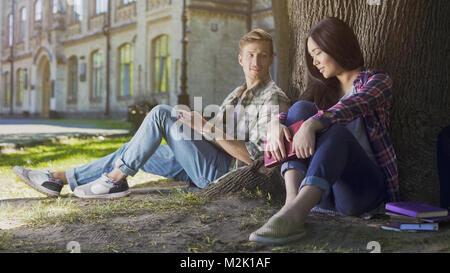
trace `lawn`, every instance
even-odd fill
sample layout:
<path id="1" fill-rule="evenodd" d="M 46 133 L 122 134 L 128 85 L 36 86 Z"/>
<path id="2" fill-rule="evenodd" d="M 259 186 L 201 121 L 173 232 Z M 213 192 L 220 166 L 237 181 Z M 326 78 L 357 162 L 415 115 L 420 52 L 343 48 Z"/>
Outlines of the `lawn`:
<path id="1" fill-rule="evenodd" d="M 49 143 L 45 145 L 30 147 L 5 154 L 1 154 L 0 159 L 0 199 L 23 198 L 43 197 L 43 195 L 30 188 L 16 177 L 12 170 L 15 165 L 31 169 L 57 171 L 65 170 L 91 162 L 113 152 L 119 148 L 132 137 L 122 137 L 120 138 L 106 138 L 103 140 L 96 138 L 81 139 L 71 138 L 64 140 L 60 143 Z M 146 174 L 139 173 L 136 177 L 130 179 L 130 185 L 138 184 L 137 181 L 142 181 L 149 182 L 142 177 Z M 65 187 L 62 193 L 66 194 L 70 192 L 69 188 Z M 150 176 L 154 179 L 156 176 Z"/>

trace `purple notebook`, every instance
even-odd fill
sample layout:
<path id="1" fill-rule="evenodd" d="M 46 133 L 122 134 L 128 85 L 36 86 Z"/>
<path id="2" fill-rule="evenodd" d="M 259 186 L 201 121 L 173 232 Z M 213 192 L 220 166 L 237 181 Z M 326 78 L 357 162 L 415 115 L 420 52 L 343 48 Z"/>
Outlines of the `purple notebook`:
<path id="1" fill-rule="evenodd" d="M 411 202 L 395 202 L 387 203 L 385 208 L 390 211 L 409 216 L 419 218 L 440 217 L 448 215 L 448 210 L 441 208 L 422 203 L 410 201 Z"/>

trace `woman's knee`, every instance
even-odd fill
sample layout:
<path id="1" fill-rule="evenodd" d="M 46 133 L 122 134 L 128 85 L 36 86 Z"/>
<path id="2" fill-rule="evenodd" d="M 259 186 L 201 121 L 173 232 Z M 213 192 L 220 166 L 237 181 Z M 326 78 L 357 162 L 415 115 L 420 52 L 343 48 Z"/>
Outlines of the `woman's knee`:
<path id="1" fill-rule="evenodd" d="M 340 124 L 335 124 L 331 126 L 323 133 L 325 134 L 329 137 L 331 137 L 334 139 L 341 140 L 345 140 L 353 136 L 351 132 L 344 126 Z"/>
<path id="2" fill-rule="evenodd" d="M 313 103 L 308 101 L 303 101 L 303 100 L 295 103 L 289 110 L 288 115 L 288 119 L 303 120 L 305 120 L 315 115 L 318 111 L 318 110 L 317 106 Z"/>

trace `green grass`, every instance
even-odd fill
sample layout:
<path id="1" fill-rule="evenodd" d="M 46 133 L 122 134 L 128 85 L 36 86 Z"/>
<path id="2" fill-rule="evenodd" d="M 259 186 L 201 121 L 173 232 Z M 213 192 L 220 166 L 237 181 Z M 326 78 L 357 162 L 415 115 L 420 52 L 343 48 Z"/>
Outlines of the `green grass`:
<path id="1" fill-rule="evenodd" d="M 88 139 L 69 139 L 63 143 L 49 143 L 45 145 L 30 147 L 11 153 L 1 154 L 0 159 L 0 199 L 43 197 L 45 196 L 30 188 L 24 183 L 13 173 L 12 168 L 17 165 L 26 168 L 37 170 L 44 170 L 49 169 L 52 171 L 62 171 L 94 161 L 115 151 L 132 138 L 130 137 L 122 137 L 120 138 L 106 138 L 102 140 L 94 138 Z M 148 182 L 155 179 L 150 179 L 140 172 L 137 176 L 129 180 L 131 186 L 143 182 Z M 62 194 L 67 194 L 71 190 L 66 186 L 63 190 Z"/>

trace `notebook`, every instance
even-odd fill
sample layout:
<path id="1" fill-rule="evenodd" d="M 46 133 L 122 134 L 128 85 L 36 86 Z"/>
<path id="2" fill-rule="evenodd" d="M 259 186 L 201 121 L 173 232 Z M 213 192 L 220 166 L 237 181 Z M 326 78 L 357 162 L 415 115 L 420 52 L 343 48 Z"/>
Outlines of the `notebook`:
<path id="1" fill-rule="evenodd" d="M 396 202 L 386 203 L 386 210 L 388 210 L 400 214 L 412 217 L 421 218 L 440 217 L 448 215 L 448 210 L 441 208 L 418 202 L 408 201 L 410 202 Z"/>
<path id="2" fill-rule="evenodd" d="M 265 167 L 270 168 L 275 167 L 289 160 L 291 160 L 297 158 L 295 152 L 293 148 L 292 142 L 285 140 L 285 148 L 287 149 L 288 153 L 287 159 L 286 159 L 282 161 L 276 161 L 276 160 L 273 156 L 269 158 L 266 151 L 267 151 L 266 146 L 267 143 L 265 139 L 264 144 L 264 148 L 265 146 L 264 153 L 264 159 Z M 295 123 L 288 127 L 291 133 L 292 138 L 298 130 L 300 128 L 304 121 L 302 120 L 296 123 Z"/>

